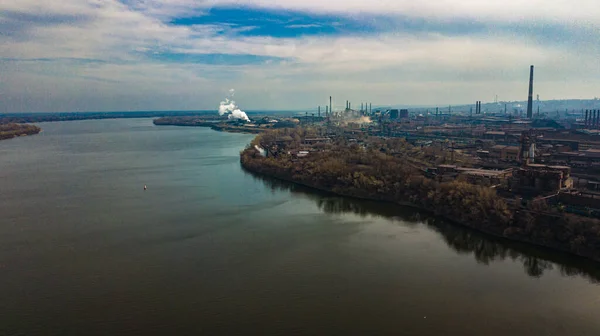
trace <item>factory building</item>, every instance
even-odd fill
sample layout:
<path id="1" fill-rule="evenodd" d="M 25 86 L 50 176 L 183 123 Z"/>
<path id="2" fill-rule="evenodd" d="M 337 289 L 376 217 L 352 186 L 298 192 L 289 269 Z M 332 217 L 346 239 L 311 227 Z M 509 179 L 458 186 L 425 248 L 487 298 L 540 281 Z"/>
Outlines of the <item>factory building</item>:
<path id="1" fill-rule="evenodd" d="M 515 146 L 494 145 L 496 146 L 491 147 L 489 151 L 489 157 L 492 158 L 505 161 L 517 161 L 519 158 L 519 147 Z"/>
<path id="2" fill-rule="evenodd" d="M 515 170 L 511 182 L 511 189 L 515 192 L 522 194 L 534 194 L 555 193 L 563 189 L 573 187 L 573 181 L 570 175 L 571 171 L 571 168 L 566 166 L 550 166 L 538 164 L 531 164 Z"/>

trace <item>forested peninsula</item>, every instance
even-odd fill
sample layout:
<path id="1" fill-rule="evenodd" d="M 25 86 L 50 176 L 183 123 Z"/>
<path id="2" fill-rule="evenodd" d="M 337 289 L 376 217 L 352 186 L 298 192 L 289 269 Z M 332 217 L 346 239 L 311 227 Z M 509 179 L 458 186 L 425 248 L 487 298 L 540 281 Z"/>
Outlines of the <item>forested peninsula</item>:
<path id="1" fill-rule="evenodd" d="M 40 128 L 34 125 L 24 124 L 9 123 L 7 124 L 0 124 L 0 140 L 4 140 L 9 139 L 16 137 L 28 135 L 38 134 L 41 130 Z"/>
<path id="2" fill-rule="evenodd" d="M 531 202 L 526 205 L 502 197 L 492 188 L 473 184 L 459 179 L 448 182 L 440 182 L 426 176 L 424 167 L 432 164 L 432 157 L 418 147 L 414 147 L 401 138 L 366 137 L 361 139 L 329 133 L 325 138 L 323 128 L 299 128 L 274 130 L 259 135 L 240 154 L 241 165 L 249 171 L 345 196 L 389 202 L 422 209 L 453 222 L 496 236 L 543 246 L 600 261 L 600 220 L 562 212 L 541 202 Z"/>

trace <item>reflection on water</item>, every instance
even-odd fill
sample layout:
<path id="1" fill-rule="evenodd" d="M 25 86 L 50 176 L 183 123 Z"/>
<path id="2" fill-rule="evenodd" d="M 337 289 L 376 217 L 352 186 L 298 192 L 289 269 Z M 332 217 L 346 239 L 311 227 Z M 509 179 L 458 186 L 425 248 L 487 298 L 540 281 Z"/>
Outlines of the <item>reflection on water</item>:
<path id="1" fill-rule="evenodd" d="M 273 191 L 288 191 L 292 193 L 299 194 L 315 202 L 324 213 L 338 214 L 349 213 L 364 217 L 371 216 L 390 219 L 399 219 L 406 225 L 410 226 L 425 225 L 430 229 L 440 234 L 447 245 L 459 254 L 472 255 L 478 263 L 487 265 L 494 262 L 502 261 L 507 259 L 522 263 L 525 273 L 532 277 L 542 277 L 545 271 L 557 268 L 563 276 L 581 276 L 594 283 L 600 283 L 600 267 L 596 262 L 543 248 L 490 236 L 462 226 L 449 223 L 444 220 L 419 210 L 387 203 L 368 201 L 338 196 L 303 186 L 247 172 L 256 179 L 260 180 Z"/>

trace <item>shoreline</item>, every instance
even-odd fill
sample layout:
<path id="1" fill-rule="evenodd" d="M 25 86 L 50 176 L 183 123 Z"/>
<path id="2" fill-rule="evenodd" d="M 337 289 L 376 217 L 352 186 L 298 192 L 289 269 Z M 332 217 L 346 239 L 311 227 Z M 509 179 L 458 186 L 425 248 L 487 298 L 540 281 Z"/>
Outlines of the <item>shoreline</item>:
<path id="1" fill-rule="evenodd" d="M 556 244 L 549 244 L 514 236 L 512 237 L 503 234 L 502 230 L 493 230 L 480 227 L 465 222 L 461 222 L 435 210 L 429 209 L 410 202 L 398 201 L 392 201 L 382 198 L 362 196 L 317 186 L 303 181 L 296 180 L 283 176 L 283 174 L 272 174 L 254 169 L 244 161 L 240 154 L 240 163 L 243 168 L 249 172 L 263 176 L 303 186 L 315 190 L 332 194 L 337 196 L 369 201 L 382 202 L 392 205 L 397 205 L 406 207 L 421 211 L 428 214 L 438 217 L 447 221 L 453 225 L 458 225 L 464 227 L 501 239 L 509 241 L 522 243 L 563 253 L 595 262 L 600 262 L 600 258 L 566 249 L 561 247 Z M 520 210 L 515 210 L 516 214 Z"/>
<path id="2" fill-rule="evenodd" d="M 42 132 L 42 129 L 36 125 L 28 124 L 6 123 L 8 124 L 0 124 L 0 141 L 4 140 L 8 140 L 20 137 L 27 136 L 36 135 Z"/>
<path id="3" fill-rule="evenodd" d="M 152 123 L 156 126 L 166 126 L 189 127 L 206 127 L 211 129 L 215 131 L 233 133 L 258 134 L 268 131 L 268 129 L 260 128 L 254 128 L 242 126 L 234 126 L 226 125 L 214 122 L 205 121 L 183 122 L 166 122 L 159 119 L 154 119 Z"/>

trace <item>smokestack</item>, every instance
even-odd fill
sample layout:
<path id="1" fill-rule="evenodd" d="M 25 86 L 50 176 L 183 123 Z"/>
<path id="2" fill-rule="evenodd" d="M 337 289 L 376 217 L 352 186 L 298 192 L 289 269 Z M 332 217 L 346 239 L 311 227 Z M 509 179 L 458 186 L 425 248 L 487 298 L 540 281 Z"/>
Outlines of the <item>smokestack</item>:
<path id="1" fill-rule="evenodd" d="M 363 103 L 361 103 L 361 107 L 360 111 L 361 115 L 363 112 Z"/>
<path id="2" fill-rule="evenodd" d="M 528 99 L 527 114 L 527 118 L 532 119 L 533 115 L 532 114 L 533 92 L 533 85 L 534 67 L 532 64 L 530 67 L 530 73 L 529 88 Z"/>
<path id="3" fill-rule="evenodd" d="M 372 103 L 369 103 L 369 113 L 371 116 L 372 112 Z"/>
<path id="4" fill-rule="evenodd" d="M 321 113 L 320 106 L 318 106 L 318 117 L 320 118 L 321 117 Z"/>
<path id="5" fill-rule="evenodd" d="M 504 109 L 504 113 L 506 116 L 507 112 L 507 104 L 505 104 Z"/>
<path id="6" fill-rule="evenodd" d="M 325 115 L 328 116 L 328 106 L 326 105 Z"/>
<path id="7" fill-rule="evenodd" d="M 439 117 L 439 109 L 440 108 L 436 107 L 436 117 Z"/>
<path id="8" fill-rule="evenodd" d="M 329 113 L 332 114 L 332 98 L 330 95 L 330 102 L 329 109 Z"/>
<path id="9" fill-rule="evenodd" d="M 588 118 L 589 114 L 587 108 L 585 111 L 585 123 L 584 123 L 587 128 L 588 125 Z"/>

